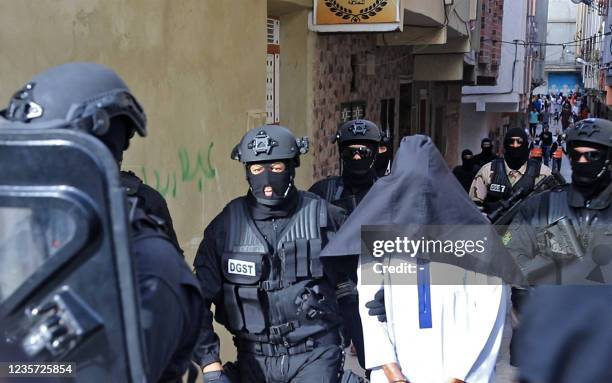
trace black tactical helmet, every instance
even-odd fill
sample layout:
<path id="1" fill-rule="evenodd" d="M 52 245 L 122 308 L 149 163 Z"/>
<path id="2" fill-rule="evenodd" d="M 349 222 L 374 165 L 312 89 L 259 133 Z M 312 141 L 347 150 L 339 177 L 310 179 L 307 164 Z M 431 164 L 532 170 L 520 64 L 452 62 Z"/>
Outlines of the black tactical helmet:
<path id="1" fill-rule="evenodd" d="M 612 148 L 612 122 L 604 119 L 594 118 L 579 121 L 574 128 L 568 130 L 566 137 L 566 142 L 568 146 L 575 145 L 577 141 L 582 142 L 598 144 Z"/>
<path id="2" fill-rule="evenodd" d="M 6 110 L 2 111 L 2 116 L 8 120 L 30 123 L 57 121 L 69 121 L 74 128 L 98 136 L 102 136 L 108 132 L 110 125 L 110 119 L 117 116 L 126 116 L 132 124 L 134 130 L 142 136 L 146 136 L 146 116 L 142 108 L 121 78 L 112 70 L 100 64 L 84 62 L 74 62 L 57 66 L 44 71 L 35 77 L 13 96 Z"/>
<path id="3" fill-rule="evenodd" d="M 362 140 L 375 142 L 377 145 L 383 140 L 383 136 L 376 124 L 368 120 L 358 119 L 359 120 L 354 120 L 344 123 L 340 126 L 334 140 L 340 145 L 352 141 L 362 141 Z"/>
<path id="4" fill-rule="evenodd" d="M 295 159 L 295 167 L 299 166 L 299 155 L 308 153 L 309 143 L 307 137 L 298 138 L 286 127 L 275 125 L 263 125 L 252 129 L 244 135 L 240 142 L 233 150 L 231 154 L 232 159 L 240 161 L 245 164 L 254 162 Z"/>

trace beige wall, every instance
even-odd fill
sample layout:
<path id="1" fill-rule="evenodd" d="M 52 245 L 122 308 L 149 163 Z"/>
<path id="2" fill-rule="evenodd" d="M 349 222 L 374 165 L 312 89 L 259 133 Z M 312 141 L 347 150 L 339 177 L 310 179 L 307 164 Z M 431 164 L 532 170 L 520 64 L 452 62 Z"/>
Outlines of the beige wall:
<path id="1" fill-rule="evenodd" d="M 280 99 L 280 123 L 290 128 L 298 136 L 308 136 L 312 140 L 312 107 L 314 52 L 316 35 L 308 30 L 308 9 L 298 11 L 280 15 L 280 87 L 279 91 Z M 313 154 L 311 145 L 311 151 L 301 158 L 301 166 L 297 171 L 296 184 L 303 189 L 307 189 L 313 184 Z"/>
<path id="2" fill-rule="evenodd" d="M 93 61 L 108 65 L 118 71 L 144 106 L 149 120 L 149 138 L 135 139 L 124 161 L 124 168 L 133 170 L 166 196 L 181 244 L 190 262 L 194 255 L 204 227 L 230 199 L 244 192 L 247 188 L 242 167 L 229 159 L 229 152 L 249 125 L 249 111 L 263 110 L 265 106 L 265 36 L 266 0 L 212 1 L 190 0 L 66 0 L 50 1 L 22 0 L 0 2 L 0 100 L 6 100 L 32 76 L 46 67 L 74 60 Z"/>
<path id="3" fill-rule="evenodd" d="M 74 60 L 99 62 L 116 69 L 128 84 L 147 112 L 149 123 L 149 135 L 146 139 L 136 138 L 124 160 L 124 168 L 133 170 L 164 194 L 167 200 L 181 244 L 190 264 L 201 239 L 203 229 L 230 199 L 244 193 L 247 187 L 242 166 L 229 159 L 230 151 L 244 132 L 262 121 L 265 106 L 266 0 L 211 1 L 193 0 L 52 0 L 0 1 L 0 105 L 4 102 L 32 76 L 47 67 Z M 224 347 L 222 355 L 226 361 L 232 353 L 233 345 L 227 335 L 222 335 Z"/>

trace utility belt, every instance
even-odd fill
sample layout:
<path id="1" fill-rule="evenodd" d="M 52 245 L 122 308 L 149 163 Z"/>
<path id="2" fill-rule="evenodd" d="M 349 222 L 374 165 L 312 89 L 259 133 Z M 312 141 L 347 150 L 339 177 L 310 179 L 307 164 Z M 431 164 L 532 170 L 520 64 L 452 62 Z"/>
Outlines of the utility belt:
<path id="1" fill-rule="evenodd" d="M 286 343 L 282 344 L 278 343 L 274 343 L 260 342 L 234 337 L 234 341 L 239 353 L 247 353 L 270 357 L 275 357 L 285 355 L 295 355 L 309 352 L 318 347 L 324 346 L 335 345 L 341 346 L 341 339 L 338 328 L 336 328 L 329 331 L 323 332 L 309 337 L 303 341 L 293 344 Z"/>

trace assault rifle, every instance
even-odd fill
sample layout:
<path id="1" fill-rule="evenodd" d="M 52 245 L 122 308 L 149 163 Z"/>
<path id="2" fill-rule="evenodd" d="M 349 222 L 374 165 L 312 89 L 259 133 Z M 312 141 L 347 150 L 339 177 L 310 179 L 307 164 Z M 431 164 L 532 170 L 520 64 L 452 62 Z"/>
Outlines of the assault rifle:
<path id="1" fill-rule="evenodd" d="M 509 224 L 523 202 L 530 196 L 553 188 L 565 184 L 566 182 L 562 175 L 556 172 L 551 175 L 546 177 L 539 181 L 529 193 L 525 194 L 523 188 L 520 188 L 513 192 L 509 198 L 501 201 L 499 207 L 488 215 L 489 220 L 495 225 L 500 226 L 504 226 Z"/>

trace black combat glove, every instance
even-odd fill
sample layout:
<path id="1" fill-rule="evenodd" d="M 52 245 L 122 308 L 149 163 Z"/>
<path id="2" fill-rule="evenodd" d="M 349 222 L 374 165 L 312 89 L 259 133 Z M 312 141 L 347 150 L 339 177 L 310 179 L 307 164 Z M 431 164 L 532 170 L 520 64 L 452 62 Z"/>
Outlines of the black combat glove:
<path id="1" fill-rule="evenodd" d="M 230 379 L 228 377 L 224 372 L 225 371 L 212 371 L 203 374 L 203 379 L 204 383 L 232 383 Z"/>
<path id="2" fill-rule="evenodd" d="M 381 287 L 377 293 L 375 294 L 374 299 L 366 303 L 365 306 L 368 310 L 368 314 L 371 316 L 376 316 L 380 322 L 386 322 L 387 320 L 386 312 L 385 308 L 384 291 L 384 287 Z"/>

